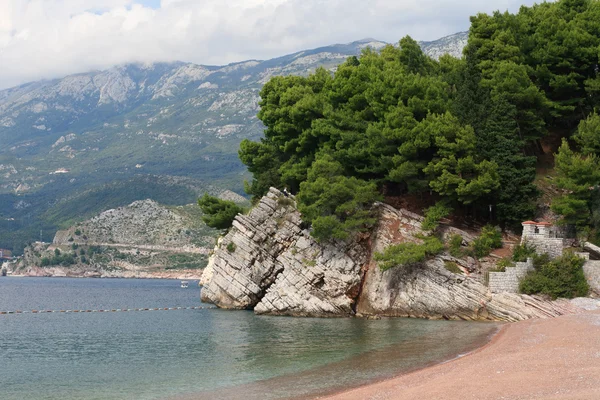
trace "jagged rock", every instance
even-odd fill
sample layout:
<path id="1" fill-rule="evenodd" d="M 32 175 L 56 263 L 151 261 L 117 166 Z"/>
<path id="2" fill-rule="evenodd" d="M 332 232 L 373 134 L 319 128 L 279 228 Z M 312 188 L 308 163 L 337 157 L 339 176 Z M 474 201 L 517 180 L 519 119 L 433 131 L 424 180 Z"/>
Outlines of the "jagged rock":
<path id="1" fill-rule="evenodd" d="M 393 268 L 384 272 L 379 269 L 372 256 L 392 244 L 403 242 L 418 242 L 424 233 L 421 228 L 422 217 L 403 209 L 399 210 L 384 204 L 375 204 L 379 214 L 378 223 L 368 238 L 359 238 L 351 243 L 318 244 L 310 236 L 309 231 L 303 230 L 300 215 L 287 198 L 276 189 L 272 189 L 247 216 L 239 215 L 234 222 L 233 227 L 215 250 L 210 272 L 205 274 L 201 298 L 222 308 L 239 309 L 252 309 L 259 314 L 328 317 L 355 315 L 364 317 L 391 316 L 445 319 L 515 321 L 533 318 L 555 316 L 582 310 L 577 304 L 566 300 L 553 302 L 537 297 L 503 293 L 493 294 L 477 279 L 468 275 L 455 274 L 445 269 L 444 261 L 454 260 L 468 270 L 469 262 L 443 254 L 417 266 Z M 467 233 L 452 227 L 441 227 L 442 235 L 459 234 L 467 241 L 474 239 Z"/>
<path id="2" fill-rule="evenodd" d="M 360 284 L 361 255 L 362 249 L 345 246 L 338 248 L 331 246 L 320 246 L 311 239 L 307 239 L 305 231 L 298 241 L 294 243 L 278 257 L 284 268 L 275 281 L 255 308 L 255 313 L 262 314 L 304 316 L 318 316 L 322 317 L 351 315 L 353 311 L 352 307 Z M 355 252 L 358 260 L 348 254 Z"/>
<path id="3" fill-rule="evenodd" d="M 360 244 L 320 245 L 311 238 L 309 232 L 301 228 L 300 214 L 291 206 L 285 204 L 294 198 L 285 196 L 273 188 L 247 216 L 239 215 L 234 222 L 232 228 L 215 251 L 211 278 L 202 289 L 202 301 L 213 303 L 223 308 L 236 309 L 254 308 L 255 312 L 262 314 L 304 316 L 345 316 L 353 314 L 353 305 L 359 288 L 361 267 L 366 259 L 366 252 Z"/>
<path id="4" fill-rule="evenodd" d="M 429 318 L 437 318 L 477 320 L 482 318 L 479 312 L 484 312 L 484 305 L 492 298 L 486 287 L 473 279 L 447 271 L 444 267 L 444 257 L 437 257 L 421 265 L 410 267 L 398 267 L 385 271 L 381 271 L 374 260 L 370 260 L 365 276 L 362 293 L 356 311 L 364 315 L 378 315 Z M 413 242 L 418 241 L 417 235 L 423 234 L 420 225 L 422 217 L 385 205 L 380 205 L 379 223 L 373 233 L 371 253 L 381 252 L 391 244 L 408 241 Z M 468 233 L 457 231 L 455 227 L 451 234 L 459 234 L 464 237 L 469 237 Z"/>

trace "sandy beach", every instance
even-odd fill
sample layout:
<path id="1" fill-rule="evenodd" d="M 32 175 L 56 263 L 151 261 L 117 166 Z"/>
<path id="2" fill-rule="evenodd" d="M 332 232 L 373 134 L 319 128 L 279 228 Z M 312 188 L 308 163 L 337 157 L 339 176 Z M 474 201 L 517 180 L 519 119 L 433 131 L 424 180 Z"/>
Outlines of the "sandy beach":
<path id="1" fill-rule="evenodd" d="M 600 399 L 600 311 L 595 311 L 551 319 L 531 320 L 507 325 L 484 347 L 461 358 L 389 380 L 324 398 L 330 400 L 357 400 L 374 399 L 431 400 L 435 399 L 454 400 L 475 399 L 480 400 L 503 399 L 522 399 L 585 400 Z"/>

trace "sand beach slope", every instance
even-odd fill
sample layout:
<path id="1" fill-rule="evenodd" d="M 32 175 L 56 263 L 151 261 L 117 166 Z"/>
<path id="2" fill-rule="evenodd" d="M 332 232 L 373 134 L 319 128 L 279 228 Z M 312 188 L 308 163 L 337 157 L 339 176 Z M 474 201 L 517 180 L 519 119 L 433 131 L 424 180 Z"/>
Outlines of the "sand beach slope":
<path id="1" fill-rule="evenodd" d="M 600 399 L 600 311 L 590 311 L 585 313 L 550 319 L 532 320 L 506 325 L 490 343 L 478 351 L 452 361 L 382 382 L 326 397 L 329 400 L 383 400 L 387 399 L 416 400 L 457 400 L 474 399 L 481 400 L 512 399 L 587 400 Z"/>

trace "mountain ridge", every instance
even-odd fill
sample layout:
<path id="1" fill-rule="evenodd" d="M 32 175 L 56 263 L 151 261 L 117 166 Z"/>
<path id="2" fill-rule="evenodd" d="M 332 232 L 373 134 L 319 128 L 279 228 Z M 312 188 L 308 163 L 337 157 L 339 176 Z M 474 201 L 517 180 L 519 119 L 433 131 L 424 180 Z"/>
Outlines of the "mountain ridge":
<path id="1" fill-rule="evenodd" d="M 153 176 L 182 177 L 196 179 L 199 186 L 211 185 L 218 190 L 229 189 L 243 195 L 243 181 L 249 177 L 237 154 L 240 140 L 261 138 L 263 127 L 257 117 L 260 89 L 270 78 L 280 75 L 306 75 L 321 67 L 332 71 L 350 56 L 359 54 L 364 47 L 380 48 L 388 44 L 366 38 L 347 44 L 337 44 L 297 52 L 269 60 L 248 60 L 221 66 L 206 66 L 182 62 L 126 64 L 99 71 L 70 75 L 61 79 L 32 82 L 0 91 L 0 227 L 0 247 L 18 248 L 23 246 L 13 241 L 25 242 L 39 237 L 40 228 L 49 232 L 65 221 L 35 221 L 54 207 L 80 208 L 79 202 L 72 207 L 63 201 L 102 185 L 116 184 L 131 192 L 132 188 L 118 182 L 143 181 Z M 440 48 L 428 41 L 429 51 L 438 53 L 463 51 L 456 38 L 439 40 Z M 153 190 L 164 193 L 183 190 L 180 185 L 160 185 Z M 181 204 L 194 202 L 194 195 L 190 192 L 181 198 Z M 80 219 L 104 211 L 99 204 Z M 128 194 L 125 203 L 110 206 L 124 205 L 140 199 Z M 9 233 L 22 232 L 17 240 Z M 153 193 L 145 193 L 144 197 L 157 198 Z M 462 32 L 458 37 L 462 41 L 468 35 Z M 24 208 L 17 208 L 16 204 L 30 204 Z"/>

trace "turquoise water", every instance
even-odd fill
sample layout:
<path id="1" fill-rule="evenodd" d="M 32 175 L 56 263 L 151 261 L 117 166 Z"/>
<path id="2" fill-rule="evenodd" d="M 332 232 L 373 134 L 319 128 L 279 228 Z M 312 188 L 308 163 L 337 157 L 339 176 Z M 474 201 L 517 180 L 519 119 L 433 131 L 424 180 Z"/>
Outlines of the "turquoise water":
<path id="1" fill-rule="evenodd" d="M 258 317 L 250 312 L 205 309 L 189 310 L 113 313 L 0 315 L 0 400 L 39 399 L 245 399 L 313 398 L 319 394 L 356 386 L 456 356 L 484 343 L 498 326 L 492 324 L 394 319 L 371 321 L 360 319 L 309 319 Z M 200 306 L 199 289 L 191 284 L 188 289 L 179 288 L 179 281 L 22 278 L 0 278 L 0 311 L 26 310 L 109 309 Z"/>

